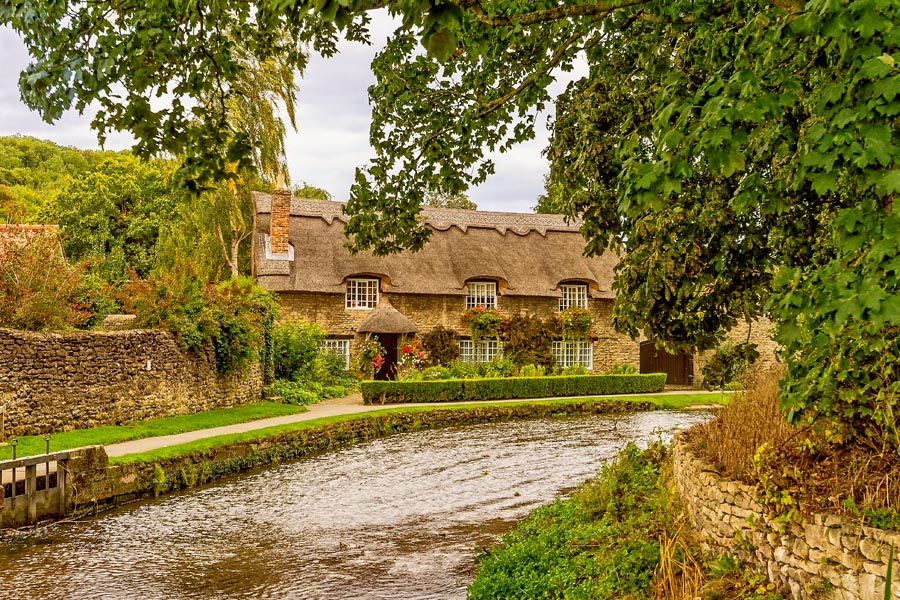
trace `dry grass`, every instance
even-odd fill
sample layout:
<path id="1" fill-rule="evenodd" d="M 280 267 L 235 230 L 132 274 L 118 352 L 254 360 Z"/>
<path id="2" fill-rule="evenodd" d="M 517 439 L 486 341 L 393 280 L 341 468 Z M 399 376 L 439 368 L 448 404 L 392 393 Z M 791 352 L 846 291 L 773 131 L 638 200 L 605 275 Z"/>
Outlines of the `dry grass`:
<path id="1" fill-rule="evenodd" d="M 699 549 L 689 537 L 690 529 L 682 512 L 677 521 L 677 528 L 671 535 L 665 531 L 659 541 L 660 560 L 657 566 L 652 585 L 654 596 L 657 600 L 694 600 L 706 581 L 704 566 L 698 561 Z"/>
<path id="2" fill-rule="evenodd" d="M 692 437 L 696 450 L 710 462 L 721 467 L 728 476 L 740 478 L 746 475 L 751 468 L 754 455 L 759 447 L 765 443 L 776 449 L 780 447 L 798 431 L 787 423 L 783 412 L 778 407 L 777 397 L 782 371 L 778 368 L 757 373 L 745 392 L 736 395 L 730 405 L 720 410 L 716 419 L 696 429 Z"/>

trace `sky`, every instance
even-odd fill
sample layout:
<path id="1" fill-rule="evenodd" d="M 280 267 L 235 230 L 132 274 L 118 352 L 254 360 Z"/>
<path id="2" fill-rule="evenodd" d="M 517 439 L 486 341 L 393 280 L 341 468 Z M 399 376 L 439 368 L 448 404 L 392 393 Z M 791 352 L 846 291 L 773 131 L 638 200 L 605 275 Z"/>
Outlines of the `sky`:
<path id="1" fill-rule="evenodd" d="M 390 21 L 383 18 L 373 23 L 373 46 L 342 42 L 337 56 L 329 59 L 314 56 L 300 80 L 297 117 L 298 132 L 288 129 L 286 145 L 290 175 L 294 184 L 303 181 L 329 191 L 336 200 L 346 201 L 356 168 L 364 165 L 373 154 L 368 142 L 371 115 L 366 89 L 376 81 L 368 66 L 391 28 Z M 0 103 L 0 135 L 26 135 L 84 149 L 100 148 L 96 135 L 90 128 L 91 112 L 81 115 L 71 111 L 51 126 L 21 103 L 17 86 L 19 74 L 29 62 L 24 44 L 15 32 L 5 26 L 0 28 Z M 481 186 L 469 190 L 468 196 L 483 210 L 531 212 L 543 190 L 543 177 L 549 167 L 541 152 L 547 145 L 546 115 L 539 117 L 535 139 L 504 154 L 495 154 L 496 173 Z M 129 148 L 134 140 L 127 134 L 109 134 L 105 149 L 116 150 Z"/>

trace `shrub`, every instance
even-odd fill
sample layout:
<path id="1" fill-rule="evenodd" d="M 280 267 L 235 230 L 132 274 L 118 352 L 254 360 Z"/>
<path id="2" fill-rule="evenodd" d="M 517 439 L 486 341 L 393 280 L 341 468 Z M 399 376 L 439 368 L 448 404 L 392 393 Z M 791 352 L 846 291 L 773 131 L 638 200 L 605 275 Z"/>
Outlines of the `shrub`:
<path id="1" fill-rule="evenodd" d="M 764 444 L 777 449 L 796 432 L 795 428 L 788 423 L 778 404 L 779 381 L 781 376 L 780 369 L 760 373 L 755 381 L 750 384 L 747 391 L 736 395 L 729 405 L 719 410 L 716 419 L 695 429 L 692 440 L 699 451 L 712 463 L 724 468 L 727 475 L 737 477 L 744 475 L 751 469 L 753 458 L 758 448 Z"/>
<path id="2" fill-rule="evenodd" d="M 665 386 L 665 374 L 644 374 L 640 375 L 595 375 L 573 376 L 486 378 L 480 379 L 454 379 L 438 381 L 364 381 L 361 386 L 364 402 L 370 404 L 417 402 L 434 402 L 552 397 L 557 396 L 581 396 L 660 392 Z"/>
<path id="3" fill-rule="evenodd" d="M 506 323 L 504 319 L 496 309 L 488 309 L 480 305 L 468 309 L 461 314 L 461 324 L 470 330 L 473 340 L 490 339 L 494 339 L 499 338 L 505 327 Z"/>
<path id="4" fill-rule="evenodd" d="M 609 374 L 636 374 L 639 370 L 637 366 L 631 364 L 623 363 L 619 363 L 621 364 L 616 364 L 610 369 Z"/>
<path id="5" fill-rule="evenodd" d="M 750 342 L 738 344 L 726 343 L 716 349 L 714 353 L 702 369 L 704 379 L 703 386 L 707 389 L 721 389 L 745 373 L 748 367 L 760 357 L 756 344 Z"/>
<path id="6" fill-rule="evenodd" d="M 531 364 L 552 368 L 555 363 L 555 358 L 552 346 L 553 339 L 559 336 L 559 324 L 557 319 L 550 317 L 545 322 L 533 316 L 515 316 L 510 319 L 504 335 L 504 356 L 510 359 L 514 364 L 519 366 Z"/>
<path id="7" fill-rule="evenodd" d="M 489 363 L 484 363 L 483 370 L 483 376 L 488 378 L 501 377 L 513 377 L 516 373 L 516 364 L 511 360 L 504 356 L 503 358 L 497 359 Z"/>
<path id="8" fill-rule="evenodd" d="M 450 377 L 457 379 L 469 379 L 483 376 L 483 368 L 478 363 L 466 362 L 459 360 L 454 360 L 449 367 Z"/>
<path id="9" fill-rule="evenodd" d="M 432 380 L 449 379 L 451 376 L 451 370 L 442 366 L 435 366 L 424 369 L 421 373 L 421 380 Z"/>
<path id="10" fill-rule="evenodd" d="M 318 402 L 321 398 L 319 393 L 310 389 L 306 384 L 292 381 L 280 380 L 276 380 L 270 387 L 270 393 L 281 398 L 282 402 L 286 404 L 301 405 L 306 405 Z"/>
<path id="11" fill-rule="evenodd" d="M 438 326 L 422 336 L 422 347 L 426 353 L 428 366 L 447 366 L 459 357 L 458 336 L 455 331 L 446 328 L 442 326 Z"/>
<path id="12" fill-rule="evenodd" d="M 537 365 L 533 365 L 529 364 L 523 366 L 519 369 L 518 376 L 523 377 L 540 377 L 544 376 L 545 372 L 543 366 Z"/>
<path id="13" fill-rule="evenodd" d="M 316 323 L 304 323 L 293 320 L 289 320 L 276 324 L 274 332 L 274 371 L 276 379 L 295 380 L 306 379 L 314 369 L 314 362 L 319 355 L 319 348 L 326 336 L 325 330 Z"/>
<path id="14" fill-rule="evenodd" d="M 102 310 L 110 304 L 108 297 L 94 280 L 84 277 L 85 262 L 71 267 L 63 255 L 58 241 L 53 237 L 39 236 L 20 243 L 4 238 L 0 240 L 0 326 L 10 328 L 36 331 L 91 326 L 103 318 Z"/>
<path id="15" fill-rule="evenodd" d="M 201 353 L 210 343 L 214 351 L 218 369 L 222 374 L 244 369 L 251 361 L 267 357 L 269 352 L 266 345 L 272 337 L 266 333 L 271 330 L 277 308 L 274 298 L 248 278 L 240 278 L 224 282 L 216 286 L 203 284 L 191 277 L 160 276 L 145 280 L 134 280 L 123 289 L 122 296 L 124 307 L 136 314 L 138 326 L 165 329 L 173 332 L 183 349 Z"/>
<path id="16" fill-rule="evenodd" d="M 588 372 L 586 366 L 578 364 L 580 365 L 571 365 L 568 367 L 562 369 L 558 374 L 568 376 L 577 375 L 587 375 Z"/>

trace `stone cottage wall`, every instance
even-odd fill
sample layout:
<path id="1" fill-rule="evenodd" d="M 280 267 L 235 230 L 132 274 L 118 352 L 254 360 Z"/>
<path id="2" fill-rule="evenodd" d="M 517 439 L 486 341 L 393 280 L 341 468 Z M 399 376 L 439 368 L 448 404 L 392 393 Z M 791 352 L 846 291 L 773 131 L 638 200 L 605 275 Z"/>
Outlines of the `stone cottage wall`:
<path id="1" fill-rule="evenodd" d="M 728 553 L 757 566 L 780 590 L 785 597 L 797 600 L 883 600 L 890 545 L 895 548 L 896 559 L 900 562 L 900 534 L 857 525 L 840 516 L 818 514 L 793 524 L 777 523 L 768 518 L 759 502 L 756 487 L 723 478 L 712 467 L 690 452 L 684 434 L 679 434 L 673 443 L 675 480 L 693 527 L 714 554 Z M 900 568 L 893 568 L 892 596 L 900 599 Z"/>
<path id="2" fill-rule="evenodd" d="M 282 309 L 282 318 L 290 318 L 318 323 L 332 336 L 352 337 L 356 335 L 356 328 L 371 314 L 370 310 L 345 309 L 343 294 L 317 294 L 293 292 L 279 292 Z M 460 315 L 465 309 L 465 296 L 433 295 L 384 294 L 395 308 L 408 318 L 424 333 L 438 326 L 454 329 L 461 337 L 469 334 L 460 324 Z M 612 324 L 612 300 L 602 299 L 591 299 L 588 306 L 594 315 L 593 335 L 599 340 L 594 344 L 594 371 L 603 373 L 618 364 L 631 364 L 638 368 L 640 356 L 639 343 L 614 331 Z M 530 314 L 542 319 L 558 312 L 558 298 L 545 298 L 502 296 L 498 296 L 498 311 L 507 316 Z M 350 351 L 355 351 L 356 339 Z"/>
<path id="3" fill-rule="evenodd" d="M 754 367 L 760 370 L 770 370 L 778 363 L 777 354 L 779 347 L 777 343 L 773 338 L 774 332 L 774 325 L 765 317 L 751 322 L 741 321 L 726 335 L 726 342 L 737 344 L 749 341 L 756 344 L 760 357 Z M 694 366 L 695 382 L 699 383 L 703 380 L 702 369 L 713 355 L 715 351 L 711 350 L 695 355 L 694 360 Z"/>
<path id="4" fill-rule="evenodd" d="M 0 329 L 0 403 L 6 407 L 6 436 L 38 434 L 126 422 L 132 420 L 187 414 L 242 404 L 261 399 L 262 380 L 258 365 L 251 367 L 247 373 L 226 377 L 218 376 L 212 351 L 201 356 L 180 350 L 172 334 L 161 331 L 140 330 L 105 332 L 36 333 Z"/>

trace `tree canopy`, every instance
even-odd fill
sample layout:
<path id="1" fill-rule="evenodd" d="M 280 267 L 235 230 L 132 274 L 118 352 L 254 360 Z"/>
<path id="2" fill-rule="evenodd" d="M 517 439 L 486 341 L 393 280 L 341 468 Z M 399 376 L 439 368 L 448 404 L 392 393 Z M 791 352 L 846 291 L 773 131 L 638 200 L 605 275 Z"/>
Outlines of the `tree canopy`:
<path id="1" fill-rule="evenodd" d="M 548 194 L 560 211 L 583 218 L 588 252 L 626 249 L 616 275 L 616 325 L 686 348 L 710 348 L 736 320 L 769 312 L 778 324 L 787 367 L 783 396 L 791 417 L 833 417 L 853 429 L 890 429 L 897 396 L 900 347 L 900 140 L 900 5 L 894 0 L 534 0 L 301 0 L 290 3 L 189 3 L 191 9 L 157 0 L 140 3 L 52 3 L 24 0 L 0 7 L 0 19 L 24 34 L 34 61 L 20 81 L 24 99 L 48 118 L 97 100 L 104 107 L 94 123 L 99 132 L 128 127 L 139 139 L 139 151 L 177 150 L 195 158 L 193 165 L 214 168 L 247 150 L 217 110 L 197 116 L 186 100 L 211 91 L 226 98 L 242 66 L 230 51 L 235 39 L 258 55 L 297 64 L 305 43 L 328 55 L 338 35 L 365 40 L 369 10 L 385 8 L 403 20 L 374 62 L 372 143 L 377 153 L 357 174 L 347 207 L 352 248 L 384 253 L 423 246 L 428 234 L 416 218 L 427 189 L 456 194 L 484 180 L 494 169 L 487 155 L 533 136 L 537 111 L 555 103 Z M 573 70 L 583 60 L 587 69 L 556 99 L 547 90 L 559 72 Z M 174 94 L 173 106 L 155 110 L 151 99 L 162 92 Z M 267 37 L 268 29 L 288 32 L 286 37 Z"/>

